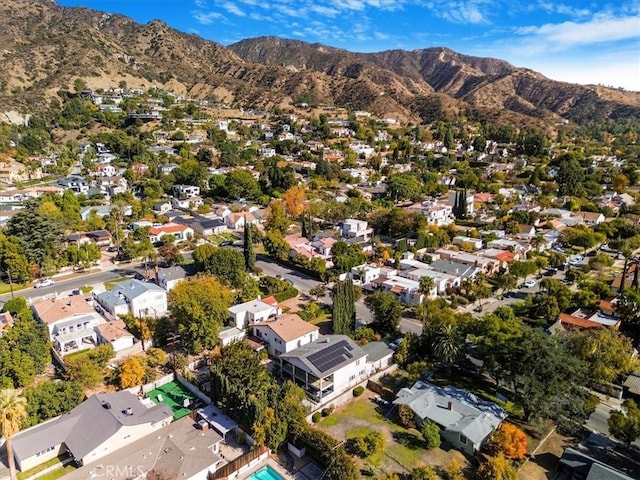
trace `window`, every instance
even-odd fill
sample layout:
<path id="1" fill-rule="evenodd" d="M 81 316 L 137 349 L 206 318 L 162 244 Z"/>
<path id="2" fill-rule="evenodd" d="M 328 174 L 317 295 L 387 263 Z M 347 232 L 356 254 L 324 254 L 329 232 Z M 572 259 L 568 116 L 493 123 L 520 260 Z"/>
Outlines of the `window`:
<path id="1" fill-rule="evenodd" d="M 49 452 L 54 450 L 54 448 L 56 447 L 52 446 L 44 450 L 39 452 L 37 452 L 35 456 L 38 457 L 43 455 Z"/>
<path id="2" fill-rule="evenodd" d="M 275 352 L 276 357 L 277 355 L 281 355 L 282 353 L 282 352 L 276 349 Z"/>
<path id="3" fill-rule="evenodd" d="M 354 381 L 356 377 L 355 375 L 351 375 L 349 378 L 349 381 Z"/>
<path id="4" fill-rule="evenodd" d="M 466 436 L 465 436 L 461 433 L 459 437 L 461 443 L 465 445 L 466 445 L 468 440 Z"/>

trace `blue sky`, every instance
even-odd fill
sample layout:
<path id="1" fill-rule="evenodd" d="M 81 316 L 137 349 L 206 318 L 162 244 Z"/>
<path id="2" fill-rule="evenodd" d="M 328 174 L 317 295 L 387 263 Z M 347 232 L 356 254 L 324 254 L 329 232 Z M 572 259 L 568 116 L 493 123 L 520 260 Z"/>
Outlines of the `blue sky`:
<path id="1" fill-rule="evenodd" d="M 319 43 L 358 52 L 368 52 L 399 48 L 409 50 L 443 45 L 464 54 L 504 59 L 517 66 L 530 68 L 554 79 L 586 84 L 598 83 L 640 91 L 640 0 L 323 0 L 137 0 L 57 0 L 63 6 L 83 6 L 112 13 L 122 13 L 142 23 L 159 18 L 173 27 L 226 45 L 247 38 L 268 35 Z"/>

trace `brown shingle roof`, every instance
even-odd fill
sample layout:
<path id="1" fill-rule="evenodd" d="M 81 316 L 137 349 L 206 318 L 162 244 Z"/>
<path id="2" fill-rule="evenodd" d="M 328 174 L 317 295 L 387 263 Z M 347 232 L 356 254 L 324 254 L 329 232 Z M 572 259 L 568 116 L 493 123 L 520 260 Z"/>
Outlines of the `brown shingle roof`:
<path id="1" fill-rule="evenodd" d="M 112 342 L 120 338 L 133 335 L 126 329 L 125 321 L 120 320 L 114 321 L 98 325 L 96 328 L 99 332 L 102 338 L 109 342 Z"/>
<path id="2" fill-rule="evenodd" d="M 317 326 L 303 320 L 296 314 L 285 314 L 275 320 L 262 323 L 257 325 L 266 325 L 285 342 L 292 341 L 301 337 L 319 330 Z"/>
<path id="3" fill-rule="evenodd" d="M 43 323 L 50 324 L 70 316 L 79 314 L 90 313 L 94 311 L 93 307 L 88 304 L 83 296 L 75 296 L 58 299 L 48 299 L 33 304 L 32 307 L 36 315 Z"/>

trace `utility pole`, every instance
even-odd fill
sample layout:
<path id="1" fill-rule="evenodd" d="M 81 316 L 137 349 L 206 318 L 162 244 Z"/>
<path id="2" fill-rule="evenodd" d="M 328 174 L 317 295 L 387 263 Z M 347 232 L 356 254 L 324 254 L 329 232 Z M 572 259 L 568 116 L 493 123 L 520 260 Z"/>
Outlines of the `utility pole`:
<path id="1" fill-rule="evenodd" d="M 11 297 L 14 298 L 14 293 L 12 279 L 11 275 L 10 270 L 11 269 L 7 268 L 7 273 L 10 287 Z"/>
<path id="2" fill-rule="evenodd" d="M 167 335 L 167 345 L 171 347 L 172 360 L 172 364 L 174 375 L 176 372 L 176 346 L 180 340 L 181 337 L 182 336 L 175 332 L 169 332 Z"/>

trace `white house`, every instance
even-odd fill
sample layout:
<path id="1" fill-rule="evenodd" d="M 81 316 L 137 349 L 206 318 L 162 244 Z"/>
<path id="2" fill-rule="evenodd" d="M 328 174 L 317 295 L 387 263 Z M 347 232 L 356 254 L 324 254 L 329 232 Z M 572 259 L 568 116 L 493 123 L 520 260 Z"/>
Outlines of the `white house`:
<path id="1" fill-rule="evenodd" d="M 46 325 L 49 333 L 50 339 L 56 349 L 61 352 L 66 353 L 82 349 L 95 347 L 98 341 L 95 328 L 105 321 L 82 296 L 72 296 L 58 299 L 46 299 L 32 304 L 31 309 L 36 320 Z"/>
<path id="2" fill-rule="evenodd" d="M 174 223 L 169 223 L 164 225 L 151 227 L 149 231 L 149 240 L 153 243 L 157 243 L 166 235 L 171 235 L 175 236 L 175 242 L 186 240 L 193 237 L 194 232 L 193 229 L 188 226 Z"/>
<path id="3" fill-rule="evenodd" d="M 321 337 L 317 340 L 280 355 L 280 373 L 283 378 L 293 380 L 305 390 L 309 399 L 320 406 L 327 403 L 362 382 L 367 376 L 367 355 L 365 351 L 346 335 L 328 335 Z"/>
<path id="4" fill-rule="evenodd" d="M 218 334 L 218 341 L 219 345 L 223 347 L 242 340 L 245 336 L 245 330 L 230 326 L 226 326 L 221 329 Z"/>
<path id="5" fill-rule="evenodd" d="M 154 432 L 171 423 L 173 416 L 171 409 L 165 404 L 146 406 L 135 394 L 125 391 L 93 395 L 70 411 L 56 418 L 19 432 L 13 438 L 13 450 L 17 467 L 23 471 L 27 470 L 65 453 L 69 453 L 76 463 L 82 465 L 95 461 L 130 444 L 139 439 Z"/>
<path id="6" fill-rule="evenodd" d="M 245 226 L 245 222 L 251 224 L 255 224 L 256 220 L 254 216 L 251 212 L 237 212 L 235 213 L 231 213 L 225 217 L 224 217 L 226 222 L 229 229 L 239 231 L 244 230 Z"/>
<path id="7" fill-rule="evenodd" d="M 132 279 L 117 284 L 112 290 L 101 293 L 93 296 L 100 306 L 114 318 L 122 314 L 130 313 L 137 317 L 161 316 L 167 311 L 167 293 L 163 288 L 153 283 L 138 281 L 140 280 Z"/>
<path id="8" fill-rule="evenodd" d="M 268 343 L 268 352 L 270 356 L 275 357 L 312 342 L 318 339 L 319 331 L 318 327 L 301 319 L 297 314 L 284 314 L 275 319 L 253 324 L 252 329 L 254 336 Z"/>
<path id="9" fill-rule="evenodd" d="M 173 193 L 176 197 L 181 198 L 189 198 L 196 197 L 200 195 L 200 189 L 198 186 L 188 185 L 173 185 Z"/>
<path id="10" fill-rule="evenodd" d="M 359 266 L 353 267 L 349 273 L 349 278 L 353 281 L 354 285 L 363 285 L 370 284 L 374 280 L 381 276 L 381 268 L 377 266 L 373 265 L 364 264 Z"/>
<path id="11" fill-rule="evenodd" d="M 116 353 L 133 346 L 135 342 L 135 336 L 127 330 L 124 320 L 115 320 L 113 321 L 100 324 L 95 327 L 99 344 L 111 344 Z"/>
<path id="12" fill-rule="evenodd" d="M 472 394 L 464 390 L 449 386 L 443 388 L 423 381 L 418 381 L 410 388 L 404 388 L 399 391 L 394 404 L 407 406 L 413 411 L 416 423 L 420 426 L 426 419 L 440 426 L 442 438 L 455 447 L 469 455 L 473 455 L 478 452 L 501 422 L 508 415 L 499 406 L 492 402 L 480 400 Z"/>
<path id="13" fill-rule="evenodd" d="M 263 299 L 258 299 L 232 306 L 228 310 L 233 325 L 240 329 L 245 329 L 247 326 L 267 321 L 268 319 L 277 317 L 281 312 L 274 297 L 268 297 Z"/>
<path id="14" fill-rule="evenodd" d="M 482 249 L 483 245 L 482 239 L 463 236 L 455 236 L 452 241 L 453 245 L 455 245 L 461 248 L 466 249 L 478 250 Z"/>
<path id="15" fill-rule="evenodd" d="M 366 221 L 354 219 L 348 219 L 343 222 L 342 227 L 342 236 L 346 238 L 358 238 L 362 237 L 364 241 L 368 241 L 373 232 L 373 228 L 368 228 L 368 222 Z"/>

